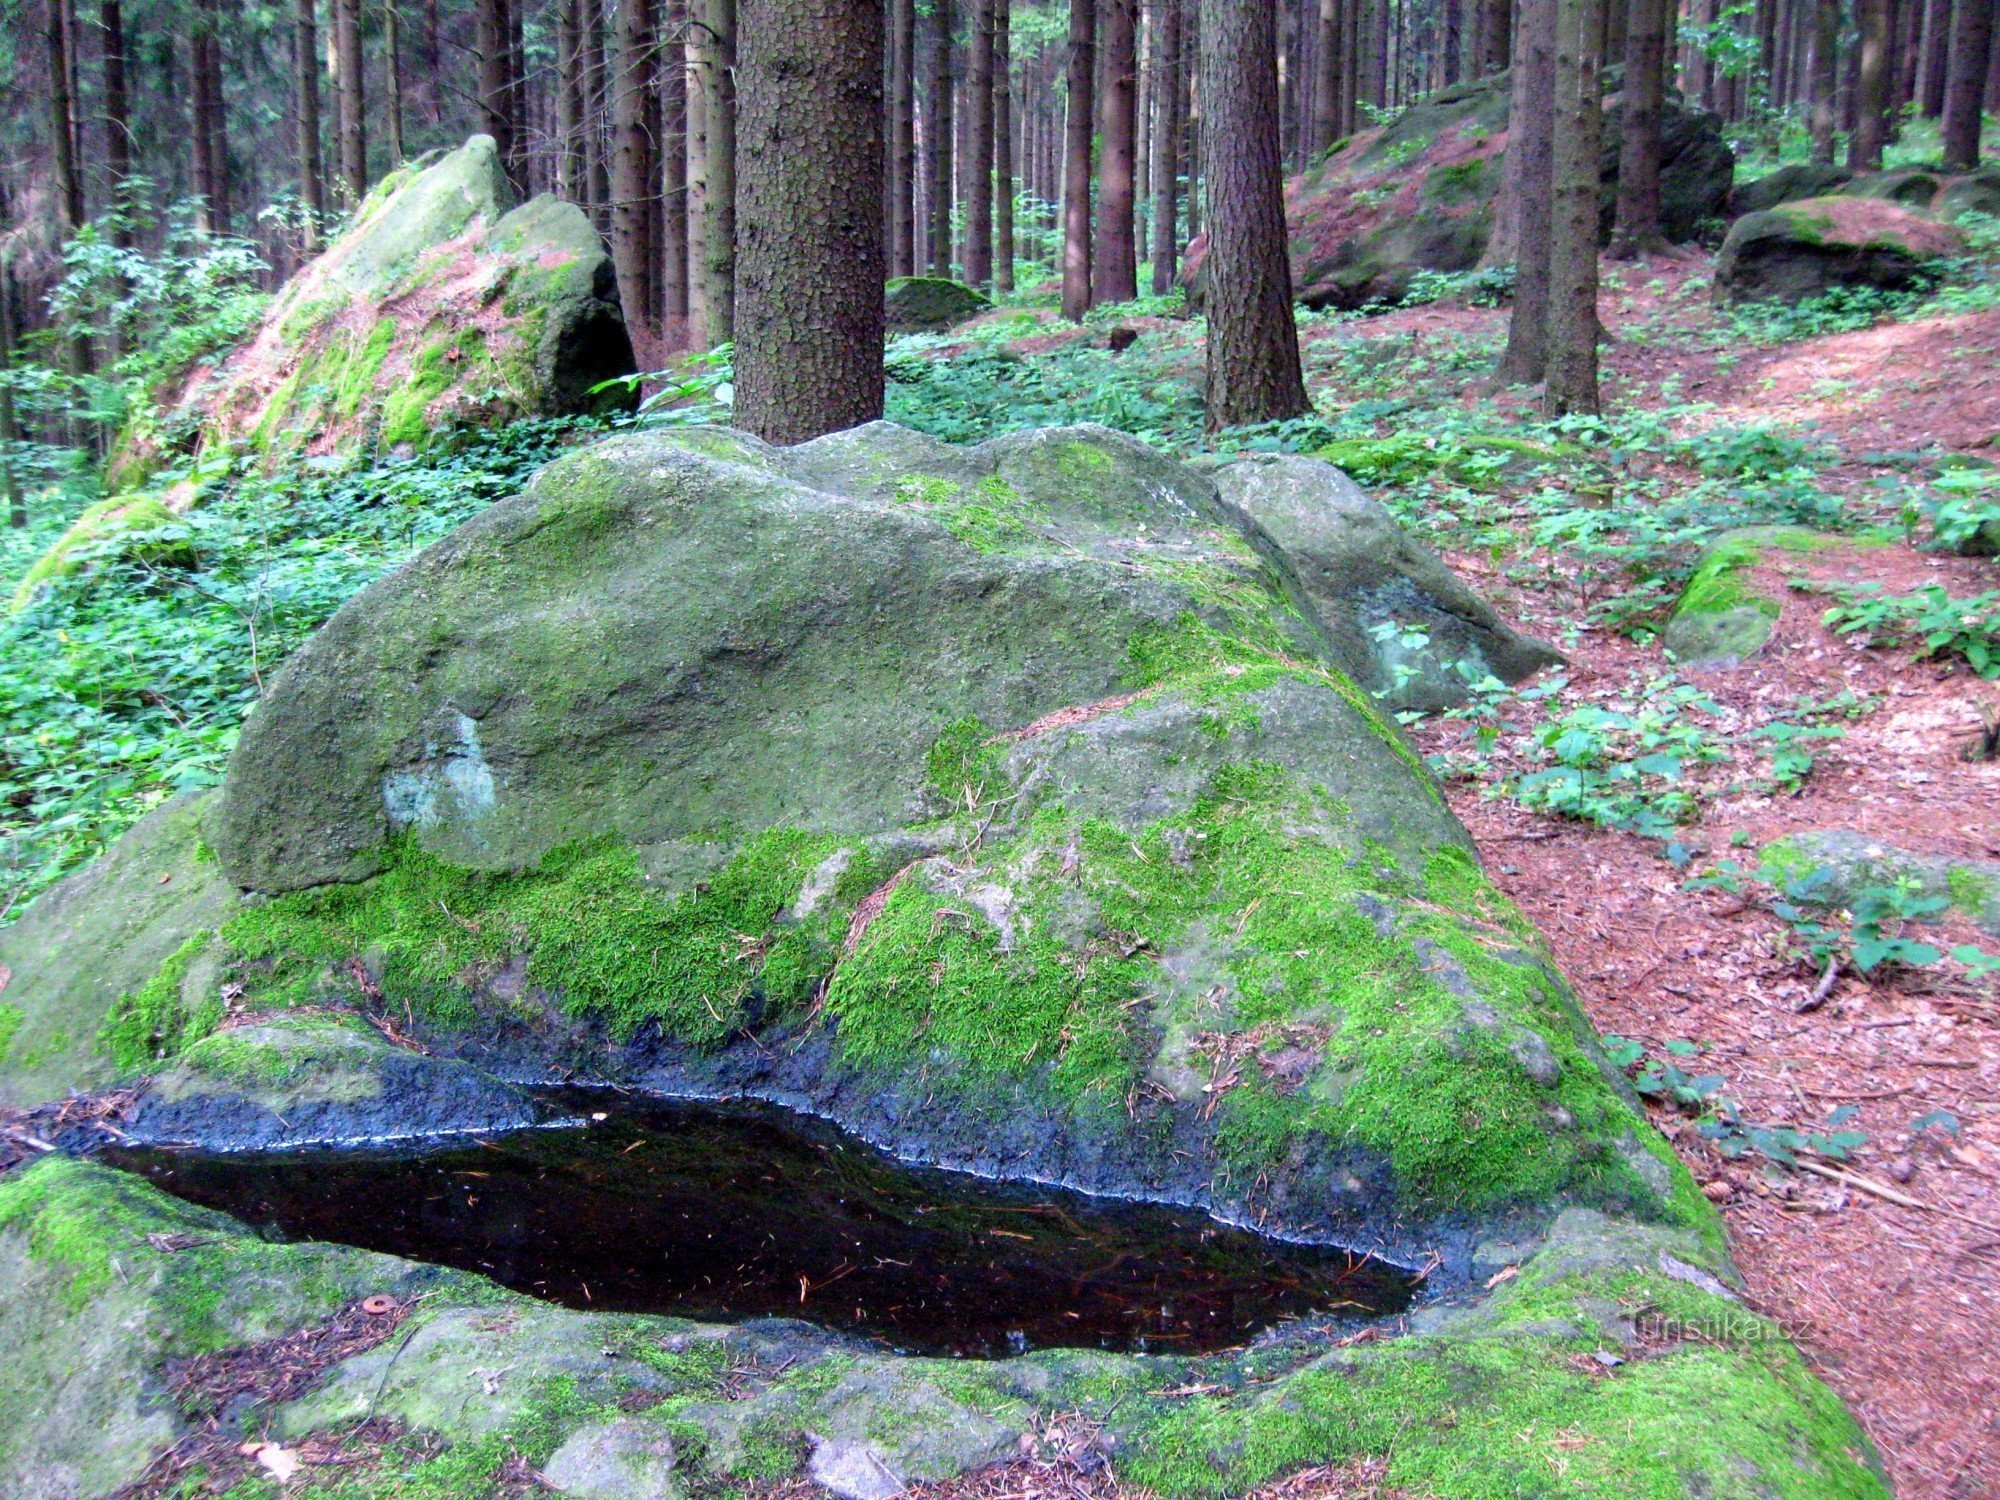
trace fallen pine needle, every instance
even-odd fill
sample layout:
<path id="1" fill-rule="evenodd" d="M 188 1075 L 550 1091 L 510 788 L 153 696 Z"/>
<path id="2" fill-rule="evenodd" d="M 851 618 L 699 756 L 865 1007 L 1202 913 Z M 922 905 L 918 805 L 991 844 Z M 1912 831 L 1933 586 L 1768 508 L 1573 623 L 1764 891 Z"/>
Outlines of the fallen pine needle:
<path id="1" fill-rule="evenodd" d="M 1946 1205 L 1938 1205 L 1918 1199 L 1871 1179 L 1800 1158 L 1795 1164 L 1801 1169 L 1857 1189 L 1898 1205 L 1957 1218 L 1990 1231 L 2000 1232 L 2000 1226 Z"/>

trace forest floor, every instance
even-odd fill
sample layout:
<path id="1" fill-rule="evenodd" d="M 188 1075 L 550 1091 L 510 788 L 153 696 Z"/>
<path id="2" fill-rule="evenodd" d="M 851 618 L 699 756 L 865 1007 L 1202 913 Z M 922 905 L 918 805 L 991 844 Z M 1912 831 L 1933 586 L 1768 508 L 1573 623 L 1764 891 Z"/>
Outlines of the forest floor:
<path id="1" fill-rule="evenodd" d="M 2000 1493 L 2000 1007 L 1993 988 L 1943 964 L 1838 972 L 1825 987 L 1786 922 L 1748 894 L 1688 888 L 1693 875 L 1800 830 L 1851 829 L 1908 852 L 2000 860 L 2000 761 L 1967 758 L 1984 725 L 2000 719 L 2000 683 L 1908 647 L 1879 649 L 1824 624 L 1825 588 L 1873 584 L 1898 597 L 1940 584 L 1954 600 L 2000 588 L 2000 562 L 1935 554 L 1894 540 L 1916 476 L 1945 454 L 1983 455 L 2000 437 L 2000 310 L 1950 311 L 1812 336 L 1810 326 L 1760 330 L 1710 308 L 1707 255 L 1692 251 L 1608 269 L 1602 304 L 1605 408 L 1635 437 L 1609 472 L 1571 474 L 1566 498 L 1487 484 L 1481 492 L 1385 471 L 1371 486 L 1507 615 L 1566 651 L 1559 680 L 1479 713 L 1413 725 L 1418 744 L 1448 771 L 1448 792 L 1495 878 L 1544 932 L 1598 1031 L 1722 1078 L 1744 1119 L 1825 1130 L 1828 1115 L 1866 1137 L 1834 1180 L 1751 1153 L 1726 1158 L 1688 1110 L 1656 1105 L 1654 1115 L 1723 1214 L 1755 1308 L 1780 1323 L 1868 1427 L 1903 1500 L 1991 1500 Z M 1877 526 L 1869 541 L 1786 558 L 1770 579 L 1785 599 L 1772 641 L 1740 666 L 1707 671 L 1678 670 L 1652 636 L 1675 589 L 1645 591 L 1642 546 L 1569 548 L 1579 503 L 1630 524 L 1641 507 L 1693 517 L 1802 476 L 1853 527 Z M 1506 309 L 1451 300 L 1306 327 L 1307 382 L 1323 419 L 1379 413 L 1378 433 L 1417 433 L 1443 451 L 1459 429 L 1544 434 L 1528 390 L 1493 396 L 1480 385 L 1505 339 Z M 1657 714 L 1669 744 L 1692 746 L 1688 819 L 1665 841 L 1551 812 L 1516 794 L 1523 778 L 1548 765 L 1546 726 L 1581 706 Z M 940 1488 L 950 1498 L 1108 1493 L 1117 1486 L 1026 1463 Z M 1790 718 L 1829 728 L 1799 785 L 1774 784 L 1761 727 Z M 1199 380 L 1199 339 L 1168 318 L 1129 318 L 1160 376 Z M 1395 1495 L 1368 1465 L 1301 1475 L 1280 1487 L 1285 1500 Z M 1112 347 L 1104 332 L 1014 325 L 1007 349 L 1026 359 L 1058 357 L 1066 346 Z M 1910 929 L 1940 947 L 1982 939 L 1967 924 Z M 1772 461 L 1730 463 L 1764 443 Z"/>

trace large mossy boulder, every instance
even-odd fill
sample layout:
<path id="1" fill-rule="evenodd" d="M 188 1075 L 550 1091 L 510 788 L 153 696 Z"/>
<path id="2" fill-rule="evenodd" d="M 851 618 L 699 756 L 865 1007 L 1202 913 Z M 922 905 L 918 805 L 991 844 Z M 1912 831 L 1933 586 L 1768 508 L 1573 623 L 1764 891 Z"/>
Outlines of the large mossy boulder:
<path id="1" fill-rule="evenodd" d="M 461 148 L 400 167 L 375 186 L 338 239 L 287 283 L 253 339 L 215 367 L 200 366 L 165 401 L 156 433 L 130 436 L 111 466 L 119 484 L 134 484 L 161 461 L 167 440 L 244 444 L 270 456 L 424 446 L 455 427 L 612 409 L 636 400 L 636 389 L 596 387 L 635 368 L 609 254 L 581 209 L 545 194 L 517 206 L 491 137 L 473 136 Z"/>
<path id="2" fill-rule="evenodd" d="M 1728 196 L 1728 212 L 1732 219 L 1773 209 L 1781 204 L 1835 194 L 1851 180 L 1852 173 L 1831 164 L 1811 163 L 1789 163 L 1763 176 L 1735 185 Z"/>
<path id="3" fill-rule="evenodd" d="M 1793 526 L 1742 527 L 1721 534 L 1703 550 L 1662 634 L 1661 646 L 1682 665 L 1706 668 L 1737 666 L 1764 648 L 1774 632 L 1783 608 L 1783 581 L 1770 576 L 1767 565 L 1776 558 L 1809 554 L 1855 540 Z"/>
<path id="4" fill-rule="evenodd" d="M 1508 73 L 1441 90 L 1399 112 L 1391 122 L 1352 135 L 1285 186 L 1294 293 L 1306 306 L 1350 308 L 1402 296 L 1419 272 L 1460 272 L 1477 266 L 1486 250 L 1503 169 L 1511 97 Z M 1724 212 L 1735 162 L 1714 115 L 1689 109 L 1674 96 L 1663 110 L 1662 219 L 1668 238 L 1685 241 Z M 1604 233 L 1609 234 L 1620 146 L 1621 95 L 1607 99 L 1602 164 Z M 1206 241 L 1198 239 L 1191 248 L 1183 276 L 1199 292 L 1198 272 Z"/>
<path id="5" fill-rule="evenodd" d="M 1897 291 L 1925 287 L 1937 278 L 1946 259 L 1963 253 L 1965 243 L 1956 230 L 1886 198 L 1838 195 L 1782 204 L 1770 210 L 1745 215 L 1732 225 L 1717 256 L 1713 273 L 1713 294 L 1716 302 L 1773 301 L 1795 304 L 1843 288 Z"/>
<path id="6" fill-rule="evenodd" d="M 1302 506 L 1316 472 L 1257 467 L 1215 480 L 1101 428 L 1022 434 L 961 450 L 882 423 L 783 451 L 719 429 L 623 436 L 576 453 L 352 601 L 281 673 L 247 725 L 218 801 L 165 808 L 6 937 L 22 1013 L 0 1059 L 10 1098 L 117 1078 L 145 1091 L 130 1129 L 222 1148 L 286 1145 L 357 1122 L 438 1130 L 520 1105 L 505 1079 L 595 1081 L 687 1097 L 747 1097 L 822 1116 L 908 1160 L 1155 1201 L 1428 1268 L 1406 1335 L 1342 1348 L 1321 1323 L 1209 1360 L 1054 1349 L 994 1362 L 906 1359 L 797 1324 L 714 1325 L 554 1309 L 461 1276 L 326 1246 L 277 1246 L 100 1166 L 54 1158 L 0 1180 L 0 1490 L 77 1500 L 122 1486 L 201 1419 L 186 1381 L 158 1396 L 169 1361 L 291 1333 L 373 1294 L 421 1301 L 394 1338 L 346 1354 L 273 1404 L 232 1408 L 245 1433 L 295 1446 L 378 1419 L 407 1436 L 376 1458 L 409 1493 L 487 1494 L 514 1461 L 588 1496 L 610 1471 L 678 1494 L 807 1472 L 852 1498 L 1004 1458 L 1067 1422 L 1108 1430 L 1122 1479 L 1171 1497 L 1231 1495 L 1314 1464 L 1380 1456 L 1414 1493 L 1622 1495 L 1641 1471 L 1690 1496 L 1881 1496 L 1858 1429 L 1776 1332 L 1739 1310 L 1715 1214 L 1610 1064 L 1531 928 L 1486 878 L 1422 762 L 1355 676 L 1367 591 L 1333 564 L 1342 525 Z M 1450 595 L 1430 563 L 1376 538 L 1396 587 Z M 1475 619 L 1454 649 L 1505 654 L 1504 637 Z"/>
<path id="7" fill-rule="evenodd" d="M 894 278 L 886 284 L 885 303 L 888 329 L 893 333 L 942 332 L 990 308 L 991 301 L 975 289 L 950 278 L 915 276 Z"/>
<path id="8" fill-rule="evenodd" d="M 1556 1500 L 1609 1500 L 1639 1494 L 1709 1500 L 1887 1500 L 1869 1440 L 1773 1325 L 1740 1305 L 1729 1266 L 1698 1232 L 1632 1224 L 1571 1208 L 1533 1237 L 1497 1248 L 1492 1291 L 1417 1312 L 1406 1335 L 1340 1346 L 1306 1336 L 1204 1358 L 1053 1349 L 995 1361 L 903 1358 L 792 1322 L 714 1323 L 550 1307 L 462 1274 L 326 1244 L 277 1244 L 105 1167 L 56 1157 L 0 1180 L 0 1490 L 21 1500 L 98 1500 L 148 1476 L 167 1477 L 171 1447 L 227 1422 L 228 1451 L 268 1441 L 303 1462 L 298 1485 L 358 1494 L 480 1500 L 517 1492 L 524 1466 L 538 1489 L 590 1500 L 689 1495 L 757 1488 L 807 1474 L 852 1500 L 1011 1458 L 1033 1443 L 1113 1455 L 1120 1481 L 1173 1500 L 1236 1495 L 1313 1466 L 1379 1458 L 1398 1492 L 1470 1499 L 1528 1493 Z M 276 1386 L 187 1376 L 226 1370 L 232 1356 L 245 1372 L 276 1363 L 288 1378 Z M 362 1299 L 389 1309 L 381 1335 L 367 1336 Z"/>

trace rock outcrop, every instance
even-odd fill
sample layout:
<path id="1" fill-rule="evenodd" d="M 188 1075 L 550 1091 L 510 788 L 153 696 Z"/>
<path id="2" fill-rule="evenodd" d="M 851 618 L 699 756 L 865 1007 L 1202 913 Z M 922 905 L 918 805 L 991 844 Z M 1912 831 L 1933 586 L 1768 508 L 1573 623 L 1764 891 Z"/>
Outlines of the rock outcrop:
<path id="1" fill-rule="evenodd" d="M 885 297 L 888 329 L 892 332 L 942 332 L 992 307 L 990 300 L 973 288 L 949 278 L 913 276 L 890 279 L 886 286 Z"/>
<path id="2" fill-rule="evenodd" d="M 1955 230 L 1885 198 L 1830 196 L 1789 203 L 1737 219 L 1717 255 L 1713 273 L 1713 295 L 1717 302 L 1768 301 L 1798 303 L 1841 287 L 1895 291 L 1921 287 L 1936 279 L 1942 260 L 1963 252 L 1963 239 Z"/>
<path id="3" fill-rule="evenodd" d="M 613 409 L 636 400 L 636 389 L 596 390 L 601 383 L 635 369 L 608 253 L 582 211 L 547 194 L 516 206 L 491 137 L 473 136 L 462 148 L 401 167 L 376 185 L 339 238 L 288 282 L 251 340 L 215 367 L 199 367 L 161 402 L 166 414 L 153 432 L 128 434 L 110 469 L 114 487 L 133 488 L 166 458 L 164 433 L 186 434 L 202 444 L 240 443 L 268 455 L 421 447 L 455 426 Z"/>
<path id="4" fill-rule="evenodd" d="M 1390 123 L 1354 134 L 1285 186 L 1294 295 L 1308 306 L 1350 309 L 1402 296 L 1419 272 L 1462 272 L 1478 265 L 1485 251 L 1501 181 L 1510 105 L 1509 74 L 1503 73 L 1445 89 L 1399 112 Z M 1662 216 L 1668 238 L 1685 241 L 1725 211 L 1735 161 L 1714 115 L 1688 109 L 1675 98 L 1663 110 Z M 1603 152 L 1603 229 L 1609 235 L 1620 144 L 1621 99 L 1615 93 L 1607 100 Z M 1198 270 L 1206 241 L 1195 241 L 1182 276 L 1199 292 Z"/>

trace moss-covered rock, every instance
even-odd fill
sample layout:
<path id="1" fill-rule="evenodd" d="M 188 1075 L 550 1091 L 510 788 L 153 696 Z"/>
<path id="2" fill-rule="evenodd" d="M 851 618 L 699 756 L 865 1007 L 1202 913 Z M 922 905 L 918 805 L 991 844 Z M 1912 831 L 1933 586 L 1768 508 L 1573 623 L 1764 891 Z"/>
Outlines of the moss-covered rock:
<path id="1" fill-rule="evenodd" d="M 144 493 L 123 493 L 88 506 L 66 532 L 22 577 L 11 600 L 16 611 L 27 606 L 51 580 L 72 575 L 103 558 L 137 562 L 160 569 L 190 565 L 195 557 L 191 531 L 186 521 L 157 496 Z"/>
<path id="2" fill-rule="evenodd" d="M 423 1297 L 391 1340 L 337 1362 L 302 1397 L 228 1413 L 244 1435 L 300 1445 L 376 1417 L 405 1436 L 327 1469 L 307 1467 L 294 1491 L 484 1500 L 519 1461 L 580 1486 L 615 1463 L 669 1494 L 813 1475 L 847 1493 L 956 1474 L 1067 1433 L 1113 1455 L 1121 1478 L 1172 1498 L 1231 1495 L 1313 1465 L 1381 1457 L 1393 1486 L 1450 1500 L 1530 1493 L 1553 1500 L 1882 1500 L 1887 1494 L 1866 1438 L 1775 1327 L 1736 1302 L 1731 1271 L 1698 1234 L 1635 1226 L 1572 1209 L 1529 1242 L 1506 1247 L 1493 1288 L 1425 1307 L 1407 1335 L 1341 1348 L 1311 1333 L 1202 1359 L 1053 1350 L 995 1362 L 900 1358 L 792 1323 L 720 1325 L 545 1307 L 464 1276 L 331 1246 L 273 1244 L 108 1169 L 52 1159 L 0 1182 L 0 1418 L 0 1489 L 36 1500 L 93 1500 L 134 1479 L 189 1426 L 191 1414 L 163 1384 L 168 1361 L 289 1333 L 367 1294 Z"/>
<path id="3" fill-rule="evenodd" d="M 1757 301 L 1800 302 L 1840 287 L 1900 290 L 1926 285 L 1940 273 L 1940 261 L 1963 252 L 1963 239 L 1954 229 L 1883 197 L 1823 196 L 1749 214 L 1735 220 L 1716 258 L 1712 293 L 1718 302 Z"/>
<path id="4" fill-rule="evenodd" d="M 2000 935 L 2000 863 L 1912 853 L 1851 830 L 1814 830 L 1786 836 L 1763 849 L 1763 868 L 1787 880 L 1794 899 L 1808 904 L 1833 908 L 1851 907 L 1870 888 L 1901 887 L 1918 897 L 1939 900 L 1990 934 Z"/>
<path id="5" fill-rule="evenodd" d="M 892 332 L 941 332 L 964 321 L 991 307 L 991 301 L 973 288 L 949 278 L 913 276 L 894 278 L 887 283 L 885 295 L 888 326 Z"/>
<path id="6" fill-rule="evenodd" d="M 1836 545 L 1840 539 L 1799 527 L 1747 527 L 1722 534 L 1704 550 L 1662 635 L 1662 647 L 1686 666 L 1731 667 L 1753 655 L 1767 643 L 1782 611 L 1782 599 L 1756 577 L 1756 571 L 1773 552 L 1801 554 Z"/>
<path id="7" fill-rule="evenodd" d="M 1280 547 L 1308 600 L 1346 661 L 1367 664 L 1356 675 L 1364 687 L 1394 706 L 1433 712 L 1465 702 L 1469 684 L 1491 677 L 1511 684 L 1563 659 L 1554 649 L 1514 630 L 1457 578 L 1436 554 L 1413 539 L 1385 509 L 1331 462 L 1306 456 L 1250 454 L 1213 470 L 1223 500 L 1241 511 Z"/>
<path id="8" fill-rule="evenodd" d="M 1781 204 L 1815 198 L 1837 192 L 1850 181 L 1852 173 L 1831 164 L 1809 163 L 1789 163 L 1763 176 L 1736 185 L 1731 189 L 1727 210 L 1732 219 L 1773 209 Z"/>
<path id="9" fill-rule="evenodd" d="M 1309 306 L 1350 308 L 1403 295 L 1420 271 L 1457 272 L 1477 266 L 1486 249 L 1501 181 L 1511 96 L 1508 73 L 1446 88 L 1398 112 L 1390 122 L 1350 136 L 1285 186 L 1294 294 Z M 1670 239 L 1690 239 L 1702 224 L 1723 214 L 1734 162 L 1715 115 L 1688 109 L 1674 98 L 1663 111 L 1661 190 L 1663 222 Z M 1620 95 L 1607 99 L 1602 172 L 1604 234 L 1609 233 L 1619 157 Z M 1191 245 L 1182 278 L 1198 296 L 1205 237 Z"/>
<path id="10" fill-rule="evenodd" d="M 160 429 L 195 433 L 202 444 L 248 444 L 274 463 L 289 454 L 423 446 L 457 426 L 610 409 L 636 400 L 636 388 L 598 392 L 595 386 L 634 370 L 632 347 L 620 312 L 610 256 L 580 209 L 545 195 L 515 207 L 492 139 L 474 135 L 463 147 L 403 166 L 376 185 L 340 238 L 290 280 L 252 340 L 217 366 L 197 368 L 164 402 L 174 412 Z M 141 475 L 165 457 L 136 439 L 114 461 L 120 475 Z"/>

